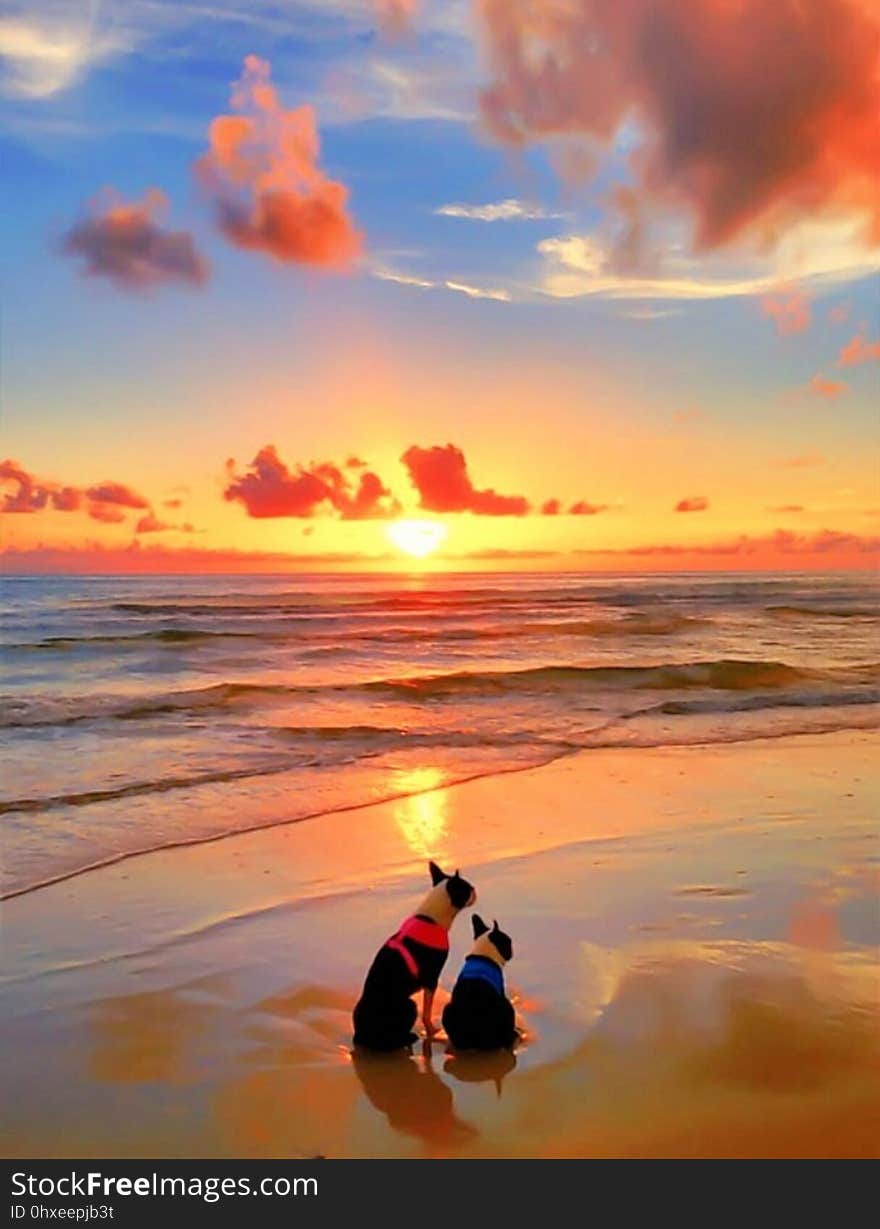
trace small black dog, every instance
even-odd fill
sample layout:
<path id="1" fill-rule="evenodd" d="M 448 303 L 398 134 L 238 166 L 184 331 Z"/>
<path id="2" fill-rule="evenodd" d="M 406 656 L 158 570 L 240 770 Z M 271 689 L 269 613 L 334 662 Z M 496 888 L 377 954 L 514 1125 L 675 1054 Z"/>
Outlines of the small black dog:
<path id="1" fill-rule="evenodd" d="M 399 929 L 379 950 L 368 972 L 361 996 L 353 1011 L 354 1045 L 378 1051 L 392 1051 L 409 1045 L 418 1038 L 412 1031 L 418 1010 L 412 996 L 423 989 L 422 1022 L 429 1037 L 437 1031 L 432 1021 L 434 993 L 449 950 L 449 928 L 460 910 L 473 904 L 477 898 L 472 885 L 460 877 L 458 870 L 450 877 L 431 861 L 429 867 L 433 886 L 414 915 L 405 920 Z"/>
<path id="2" fill-rule="evenodd" d="M 476 914 L 472 921 L 475 942 L 471 952 L 466 959 L 454 987 L 450 1001 L 444 1009 L 442 1019 L 446 1034 L 456 1051 L 471 1050 L 488 1051 L 512 1047 L 517 1037 L 514 1008 L 505 995 L 503 967 L 514 955 L 510 937 L 500 930 L 496 921 L 491 928 Z"/>

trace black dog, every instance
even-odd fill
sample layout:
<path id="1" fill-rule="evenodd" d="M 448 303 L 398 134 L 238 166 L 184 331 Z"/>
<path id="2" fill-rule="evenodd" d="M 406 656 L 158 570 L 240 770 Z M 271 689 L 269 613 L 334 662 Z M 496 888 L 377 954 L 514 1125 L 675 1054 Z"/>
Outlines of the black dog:
<path id="1" fill-rule="evenodd" d="M 517 1037 L 514 1008 L 505 995 L 503 967 L 514 955 L 510 937 L 499 929 L 496 920 L 491 930 L 478 915 L 472 918 L 474 945 L 462 968 L 442 1017 L 446 1034 L 456 1051 L 473 1050 L 488 1051 L 512 1047 Z"/>
<path id="2" fill-rule="evenodd" d="M 368 972 L 361 996 L 353 1011 L 354 1044 L 378 1051 L 392 1051 L 409 1045 L 418 1038 L 412 1031 L 418 1010 L 412 996 L 423 989 L 422 1021 L 429 1038 L 436 1031 L 432 1018 L 434 993 L 449 950 L 449 928 L 460 910 L 475 903 L 476 895 L 473 887 L 456 872 L 450 877 L 431 861 L 429 868 L 433 886 L 414 915 L 405 920 L 399 929 L 379 950 Z"/>

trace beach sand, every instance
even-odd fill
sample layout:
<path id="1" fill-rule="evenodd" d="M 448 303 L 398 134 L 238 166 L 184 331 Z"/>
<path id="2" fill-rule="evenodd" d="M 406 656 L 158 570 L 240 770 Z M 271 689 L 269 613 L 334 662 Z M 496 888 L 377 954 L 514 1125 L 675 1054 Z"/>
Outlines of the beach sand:
<path id="1" fill-rule="evenodd" d="M 849 733 L 675 749 L 587 751 L 545 766 L 444 788 L 439 773 L 426 769 L 410 798 L 210 843 L 140 856 L 13 899 L 3 904 L 0 1012 L 4 1155 L 51 1157 L 332 1157 L 863 1156 L 880 1154 L 880 1091 L 877 734 Z M 526 1035 L 515 1055 L 450 1057 L 441 1041 L 399 1058 L 352 1058 L 349 1013 L 374 951 L 423 894 L 428 856 L 465 873 L 478 886 L 478 911 L 499 920 L 516 945 L 506 978 Z M 468 915 L 455 924 L 443 984 L 449 989 L 469 943 Z"/>

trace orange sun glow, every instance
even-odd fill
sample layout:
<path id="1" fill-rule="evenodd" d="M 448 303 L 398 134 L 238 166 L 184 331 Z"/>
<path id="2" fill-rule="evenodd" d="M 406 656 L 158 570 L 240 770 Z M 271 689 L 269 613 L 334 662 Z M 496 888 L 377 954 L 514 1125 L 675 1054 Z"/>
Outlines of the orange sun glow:
<path id="1" fill-rule="evenodd" d="M 387 537 L 393 544 L 406 553 L 417 558 L 424 558 L 437 549 L 447 536 L 446 526 L 438 522 L 426 520 L 399 520 L 389 525 L 386 531 Z"/>

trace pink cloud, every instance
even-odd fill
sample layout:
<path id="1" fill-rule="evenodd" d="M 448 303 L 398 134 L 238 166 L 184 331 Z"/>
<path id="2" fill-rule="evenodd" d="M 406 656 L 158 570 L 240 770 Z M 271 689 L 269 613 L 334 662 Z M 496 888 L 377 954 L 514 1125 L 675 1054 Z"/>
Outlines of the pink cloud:
<path id="1" fill-rule="evenodd" d="M 374 472 L 361 471 L 356 485 L 336 466 L 330 463 L 299 465 L 292 470 L 282 461 L 273 445 L 267 445 L 259 451 L 244 474 L 236 473 L 234 460 L 227 463 L 228 484 L 224 492 L 225 500 L 242 502 L 251 517 L 261 519 L 281 517 L 309 518 L 324 512 L 337 512 L 342 519 L 383 519 L 398 514 L 400 505 Z"/>
<path id="2" fill-rule="evenodd" d="M 3 493 L 0 503 L 0 513 L 35 513 L 52 509 L 64 513 L 74 512 L 84 508 L 90 518 L 103 523 L 114 524 L 124 522 L 128 510 L 143 511 L 152 516 L 149 500 L 126 484 L 113 481 L 105 481 L 86 488 L 63 484 L 36 477 L 15 461 L 7 460 L 0 464 L 0 485 L 15 486 L 14 490 Z"/>
<path id="3" fill-rule="evenodd" d="M 210 123 L 208 151 L 195 164 L 196 177 L 214 201 L 218 223 L 226 238 L 240 248 L 261 251 L 281 262 L 345 268 L 361 253 L 362 238 L 347 211 L 348 190 L 342 183 L 329 179 L 319 165 L 320 146 L 315 114 L 311 105 L 285 111 L 271 82 L 270 64 L 251 54 L 245 58 L 242 76 L 233 89 L 231 103 L 234 114 L 220 115 Z"/>
<path id="4" fill-rule="evenodd" d="M 125 513 L 121 508 L 115 505 L 96 502 L 91 502 L 88 507 L 88 516 L 93 519 L 102 523 L 112 524 L 116 524 L 124 522 L 126 518 Z"/>
<path id="5" fill-rule="evenodd" d="M 16 490 L 4 493 L 0 510 L 6 513 L 33 513 L 43 510 L 48 504 L 50 492 L 48 487 L 40 483 L 29 473 L 15 461 L 8 459 L 0 463 L 0 484 L 13 484 Z"/>
<path id="6" fill-rule="evenodd" d="M 82 504 L 82 492 L 73 487 L 66 486 L 55 490 L 50 493 L 50 500 L 54 508 L 59 511 L 68 512 L 77 510 Z"/>
<path id="7" fill-rule="evenodd" d="M 127 203 L 111 192 L 93 206 L 91 213 L 68 230 L 62 240 L 63 252 L 83 259 L 83 273 L 88 276 L 104 277 L 126 290 L 143 290 L 165 283 L 178 282 L 201 285 L 208 279 L 208 265 L 199 253 L 190 232 L 164 230 L 157 220 L 167 209 L 167 199 L 159 189 L 150 189 L 141 202 Z"/>
<path id="8" fill-rule="evenodd" d="M 522 495 L 502 495 L 491 489 L 476 490 L 469 474 L 464 454 L 458 447 L 450 444 L 425 448 L 413 445 L 400 457 L 420 497 L 420 506 L 425 510 L 437 512 L 461 512 L 466 511 L 489 516 L 524 516 L 529 510 L 529 501 Z"/>
<path id="9" fill-rule="evenodd" d="M 848 386 L 845 382 L 830 379 L 819 373 L 812 377 L 808 385 L 809 391 L 815 395 L 827 399 L 832 399 L 836 398 L 847 390 Z"/>
<path id="10" fill-rule="evenodd" d="M 699 512 L 707 510 L 709 506 L 709 502 L 707 498 L 703 496 L 696 496 L 681 499 L 675 506 L 675 511 L 680 513 Z"/>
<path id="11" fill-rule="evenodd" d="M 476 0 L 491 80 L 480 96 L 483 125 L 498 140 L 515 147 L 550 138 L 569 138 L 610 150 L 625 123 L 635 131 L 639 144 L 628 160 L 638 188 L 668 204 L 683 206 L 694 217 L 697 248 L 715 248 L 750 230 L 758 234 L 837 205 L 865 216 L 876 238 L 880 233 L 880 199 L 875 188 L 879 147 L 877 54 L 880 14 L 873 0 L 627 0 L 616 3 L 580 0 L 543 5 L 532 0 Z"/>
<path id="12" fill-rule="evenodd" d="M 873 342 L 869 341 L 863 334 L 857 334 L 841 350 L 836 364 L 841 367 L 852 366 L 867 362 L 880 360 L 880 340 Z"/>
<path id="13" fill-rule="evenodd" d="M 148 500 L 125 484 L 116 482 L 104 482 L 85 489 L 85 494 L 90 500 L 136 510 L 148 509 L 150 505 Z"/>
<path id="14" fill-rule="evenodd" d="M 785 336 L 803 332 L 810 326 L 812 316 L 810 298 L 796 286 L 787 291 L 765 296 L 761 301 L 761 309 L 764 315 L 773 318 L 778 334 Z"/>
<path id="15" fill-rule="evenodd" d="M 391 562 L 398 557 L 389 552 L 366 558 L 360 553 L 348 551 L 303 553 L 246 551 L 187 547 L 176 548 L 157 543 L 143 545 L 136 539 L 127 546 L 116 547 L 93 541 L 81 547 L 54 547 L 41 545 L 34 548 L 8 548 L 0 551 L 0 564 L 7 574 L 57 574 L 211 574 L 314 570 L 318 568 L 340 569 L 348 566 Z"/>
<path id="16" fill-rule="evenodd" d="M 818 565 L 844 567 L 871 567 L 880 549 L 880 537 L 860 535 L 826 528 L 814 534 L 798 534 L 790 530 L 779 528 L 770 534 L 762 536 L 741 535 L 733 539 L 698 544 L 676 543 L 660 543 L 622 548 L 586 548 L 577 552 L 583 555 L 668 560 L 675 559 L 679 567 L 688 568 L 691 561 L 716 561 L 720 567 L 730 567 L 733 560 L 740 560 L 744 566 L 754 569 L 776 566 L 783 568 L 809 568 Z"/>
<path id="17" fill-rule="evenodd" d="M 571 505 L 568 511 L 569 515 L 584 516 L 592 516 L 608 510 L 608 505 L 595 505 L 582 500 Z"/>

